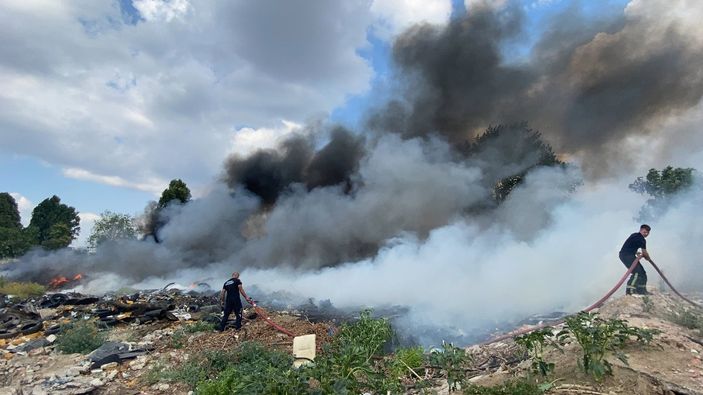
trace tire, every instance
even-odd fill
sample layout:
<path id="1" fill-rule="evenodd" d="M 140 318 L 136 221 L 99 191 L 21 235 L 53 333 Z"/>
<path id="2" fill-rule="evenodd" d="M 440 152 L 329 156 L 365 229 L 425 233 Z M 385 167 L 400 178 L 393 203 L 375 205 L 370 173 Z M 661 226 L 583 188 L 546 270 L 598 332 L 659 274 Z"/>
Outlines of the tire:
<path id="1" fill-rule="evenodd" d="M 35 333 L 39 331 L 43 328 L 42 322 L 40 321 L 28 321 L 30 322 L 25 322 L 20 328 L 19 326 L 19 331 L 24 335 Z"/>
<path id="2" fill-rule="evenodd" d="M 6 339 L 14 337 L 20 334 L 19 333 L 14 329 L 9 330 L 5 329 L 0 329 L 0 339 Z"/>

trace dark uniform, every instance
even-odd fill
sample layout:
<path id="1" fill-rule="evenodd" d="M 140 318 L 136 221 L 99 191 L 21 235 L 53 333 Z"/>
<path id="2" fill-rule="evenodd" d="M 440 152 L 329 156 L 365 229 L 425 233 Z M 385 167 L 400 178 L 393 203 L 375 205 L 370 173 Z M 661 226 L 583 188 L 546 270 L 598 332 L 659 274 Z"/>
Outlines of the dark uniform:
<path id="1" fill-rule="evenodd" d="M 646 239 L 641 233 L 637 232 L 630 235 L 623 245 L 619 253 L 619 257 L 623 264 L 629 269 L 635 260 L 638 249 L 646 249 Z M 626 293 L 627 295 L 636 294 L 647 294 L 646 288 L 647 276 L 642 264 L 640 263 L 633 271 L 627 284 Z"/>
<path id="2" fill-rule="evenodd" d="M 235 322 L 235 327 L 238 331 L 241 327 L 243 306 L 240 298 L 239 287 L 242 283 L 238 278 L 231 278 L 224 283 L 223 288 L 226 292 L 226 296 L 224 310 L 222 320 L 219 327 L 220 331 L 224 330 L 230 314 L 234 311 L 236 319 Z"/>

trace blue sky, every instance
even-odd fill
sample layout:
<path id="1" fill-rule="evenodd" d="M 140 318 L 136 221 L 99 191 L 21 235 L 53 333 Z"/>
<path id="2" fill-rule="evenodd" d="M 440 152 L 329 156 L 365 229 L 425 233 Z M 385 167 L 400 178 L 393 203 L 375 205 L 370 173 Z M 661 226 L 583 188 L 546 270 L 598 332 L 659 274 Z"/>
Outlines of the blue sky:
<path id="1" fill-rule="evenodd" d="M 319 5 L 290 2 L 289 11 L 252 3 L 175 0 L 120 0 L 112 2 L 79 1 L 67 5 L 60 2 L 47 6 L 29 1 L 0 5 L 2 34 L 8 44 L 0 55 L 0 80 L 8 91 L 0 99 L 6 110 L 0 112 L 0 129 L 6 142 L 0 149 L 0 190 L 24 196 L 23 219 L 25 223 L 33 206 L 54 194 L 92 219 L 105 210 L 133 214 L 141 213 L 148 200 L 155 200 L 171 178 L 183 178 L 198 196 L 217 180 L 224 157 L 236 151 L 244 136 L 250 144 L 287 133 L 283 120 L 301 124 L 320 115 L 358 130 L 363 112 L 387 96 L 391 77 L 390 49 L 393 37 L 414 22 L 442 23 L 465 12 L 464 2 L 448 0 L 422 3 L 383 1 Z M 520 2 L 526 11 L 528 36 L 523 40 L 505 48 L 505 55 L 518 61 L 526 57 L 548 16 L 575 5 L 596 17 L 600 13 L 621 13 L 627 1 L 541 1 Z M 271 34 L 265 27 L 247 26 L 247 20 L 230 22 L 230 18 L 272 14 L 281 30 L 294 32 L 291 36 Z M 319 32 L 342 25 L 346 28 L 321 38 Z M 86 219 L 79 244 L 86 238 L 91 224 Z M 234 24 L 248 30 L 232 31 Z"/>

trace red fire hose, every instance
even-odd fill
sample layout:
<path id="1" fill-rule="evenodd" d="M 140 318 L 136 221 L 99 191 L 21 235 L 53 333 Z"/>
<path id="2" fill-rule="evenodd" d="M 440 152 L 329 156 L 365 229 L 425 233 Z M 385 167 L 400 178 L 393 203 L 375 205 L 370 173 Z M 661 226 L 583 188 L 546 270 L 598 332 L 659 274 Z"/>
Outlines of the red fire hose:
<path id="1" fill-rule="evenodd" d="M 584 312 L 588 312 L 600 306 L 617 291 L 627 278 L 635 269 L 640 263 L 641 257 L 638 256 L 633 262 L 629 268 L 613 288 L 595 303 L 583 310 Z M 534 327 L 524 329 L 494 338 L 478 344 L 485 345 L 504 340 L 528 333 L 549 326 L 557 325 L 565 322 L 565 317 L 557 320 L 542 323 Z M 698 308 L 703 309 L 703 307 L 685 297 L 677 291 L 658 267 L 655 263 L 650 261 L 652 265 L 658 273 L 674 293 L 689 303 Z"/>
<path id="2" fill-rule="evenodd" d="M 252 299 L 251 303 L 257 313 L 270 325 L 277 330 L 292 337 L 295 337 L 296 335 L 288 330 L 282 327 L 274 322 L 269 318 L 264 310 L 256 305 L 256 304 Z"/>

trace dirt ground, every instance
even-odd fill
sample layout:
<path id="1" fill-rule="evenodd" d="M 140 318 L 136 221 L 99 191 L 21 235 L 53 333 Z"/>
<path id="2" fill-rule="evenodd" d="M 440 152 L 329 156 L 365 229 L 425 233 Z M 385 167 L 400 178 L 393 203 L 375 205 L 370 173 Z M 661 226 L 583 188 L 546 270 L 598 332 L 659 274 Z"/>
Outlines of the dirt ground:
<path id="1" fill-rule="evenodd" d="M 628 394 L 647 395 L 703 394 L 703 340 L 698 332 L 678 325 L 671 321 L 678 310 L 691 307 L 675 296 L 658 292 L 646 298 L 639 296 L 624 296 L 613 299 L 597 310 L 603 318 L 616 318 L 628 320 L 629 325 L 644 328 L 657 329 L 661 331 L 650 345 L 644 346 L 632 343 L 625 351 L 628 358 L 627 365 L 613 357 L 607 358 L 614 366 L 614 374 L 598 382 L 578 369 L 577 361 L 581 356 L 579 346 L 573 342 L 562 351 L 553 350 L 545 354 L 545 360 L 556 363 L 555 372 L 546 381 L 553 382 L 553 389 L 548 393 L 570 395 Z M 476 376 L 471 382 L 482 385 L 496 385 L 517 376 L 526 376 L 530 366 L 529 360 L 512 367 L 504 363 L 493 372 Z M 469 348 L 470 352 L 485 355 L 488 350 L 502 347 L 519 352 L 512 340 L 498 344 Z"/>
<path id="2" fill-rule="evenodd" d="M 6 354 L 0 360 L 0 394 L 146 394 L 187 394 L 191 391 L 185 384 L 148 380 L 150 373 L 161 367 L 173 368 L 206 350 L 222 350 L 234 347 L 245 341 L 253 340 L 282 351 L 292 353 L 292 338 L 274 329 L 259 315 L 255 319 L 245 320 L 241 331 L 228 330 L 223 333 L 211 331 L 186 334 L 178 346 L 174 346 L 174 334 L 188 322 L 159 321 L 150 324 L 119 326 L 110 331 L 110 340 L 128 343 L 139 346 L 149 345 L 149 353 L 119 364 L 91 370 L 87 357 L 79 354 L 67 355 L 58 353 L 49 346 L 26 353 Z M 628 325 L 661 330 L 650 345 L 644 346 L 632 343 L 625 351 L 629 362 L 627 366 L 613 357 L 607 358 L 614 366 L 614 374 L 598 382 L 580 370 L 576 362 L 581 356 L 579 346 L 575 343 L 566 346 L 563 351 L 552 350 L 546 353 L 545 359 L 556 364 L 555 372 L 542 382 L 552 382 L 552 389 L 547 393 L 563 395 L 632 395 L 703 395 L 703 338 L 698 331 L 685 328 L 673 322 L 675 314 L 688 307 L 680 298 L 664 293 L 656 293 L 647 298 L 628 296 L 615 297 L 598 310 L 602 318 L 618 318 L 628 320 Z M 516 377 L 527 377 L 531 362 L 525 359 L 525 353 L 511 339 L 484 345 L 467 347 L 467 351 L 474 357 L 474 367 L 466 372 L 474 384 L 495 385 Z M 324 343 L 328 342 L 336 329 L 332 323 L 313 323 L 300 316 L 284 312 L 270 312 L 270 319 L 297 335 L 316 333 L 318 353 Z M 446 385 L 434 388 L 437 394 L 447 394 Z M 252 317 L 253 310 L 246 310 L 244 316 Z"/>

